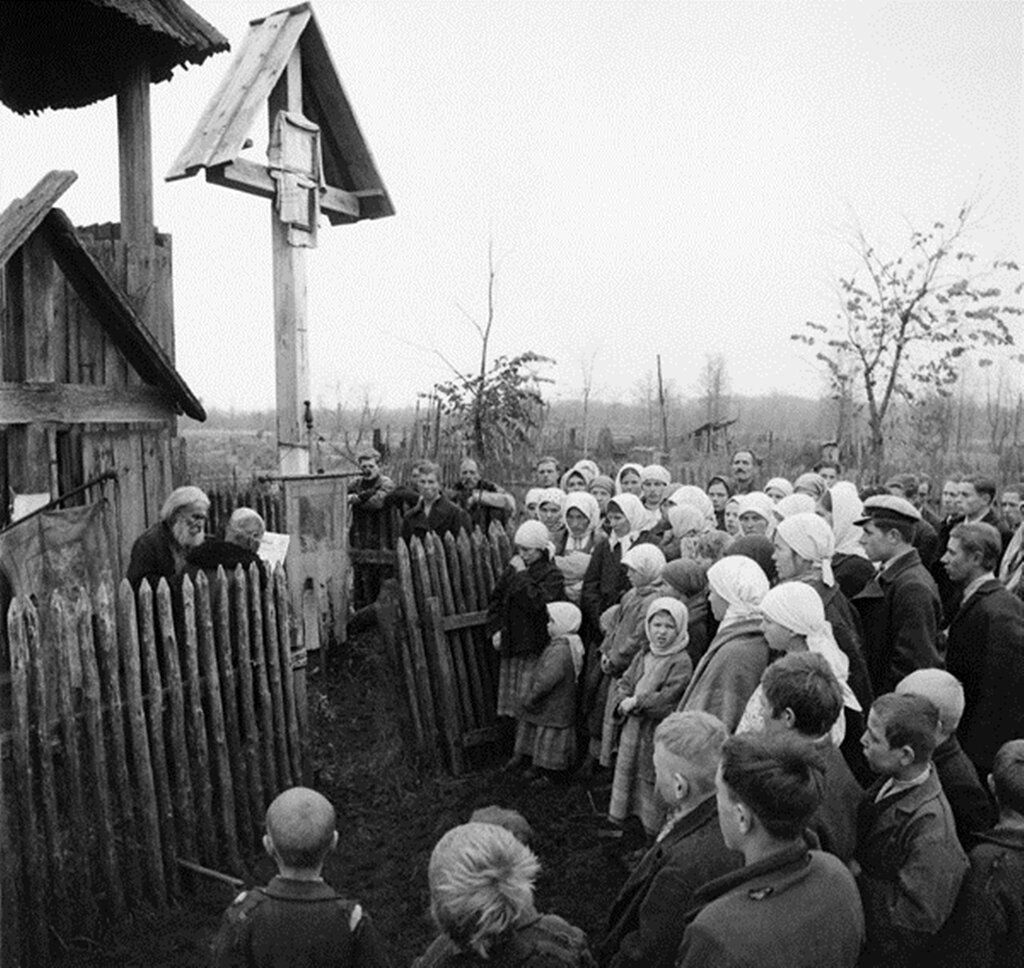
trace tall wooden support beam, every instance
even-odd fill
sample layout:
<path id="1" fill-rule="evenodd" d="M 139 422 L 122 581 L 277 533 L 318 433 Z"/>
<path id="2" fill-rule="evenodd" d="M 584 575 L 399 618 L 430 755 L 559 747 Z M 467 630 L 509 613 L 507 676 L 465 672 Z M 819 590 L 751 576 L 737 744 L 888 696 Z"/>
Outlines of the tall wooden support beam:
<path id="1" fill-rule="evenodd" d="M 152 152 L 150 110 L 150 72 L 148 64 L 143 63 L 129 70 L 117 95 L 121 237 L 125 242 L 152 244 L 154 228 Z"/>
<path id="2" fill-rule="evenodd" d="M 308 474 L 310 466 L 308 440 L 304 423 L 305 403 L 310 400 L 307 334 L 307 286 L 305 249 L 288 243 L 288 225 L 280 220 L 272 202 L 271 219 L 276 371 L 277 430 L 279 471 L 283 474 Z M 271 136 L 279 110 L 302 114 L 302 87 L 300 49 L 296 46 L 290 56 L 287 67 L 274 87 L 268 101 L 268 117 Z"/>

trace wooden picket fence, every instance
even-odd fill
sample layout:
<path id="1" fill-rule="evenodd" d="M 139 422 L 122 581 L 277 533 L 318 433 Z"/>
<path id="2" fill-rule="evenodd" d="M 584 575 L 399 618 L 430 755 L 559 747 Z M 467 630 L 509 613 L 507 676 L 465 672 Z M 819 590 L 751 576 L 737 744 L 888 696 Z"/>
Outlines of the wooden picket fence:
<path id="1" fill-rule="evenodd" d="M 396 564 L 396 547 L 401 530 L 401 515 L 396 507 L 380 511 L 370 511 L 355 506 L 352 510 L 349 537 L 349 558 L 352 568 L 352 600 L 355 609 L 370 605 L 376 601 L 385 580 L 394 577 Z"/>
<path id="2" fill-rule="evenodd" d="M 502 574 L 512 553 L 508 532 L 494 524 L 486 537 L 478 528 L 470 535 L 463 531 L 458 536 L 429 534 L 424 542 L 414 536 L 409 544 L 399 538 L 396 551 L 397 581 L 388 582 L 377 604 L 378 619 L 385 643 L 403 686 L 412 731 L 418 747 L 429 757 L 443 756 L 455 776 L 465 771 L 470 750 L 496 742 L 500 735 L 496 714 L 498 658 L 486 629 L 488 602 L 497 578 Z"/>
<path id="3" fill-rule="evenodd" d="M 306 766 L 305 656 L 291 614 L 284 571 L 262 579 L 255 565 L 250 572 L 186 578 L 173 594 L 163 579 L 155 594 L 145 581 L 136 594 L 125 580 L 116 591 L 102 584 L 93 595 L 55 593 L 43 612 L 29 600 L 14 599 L 6 617 L 12 676 L 12 723 L 0 740 L 4 752 L 0 809 L 0 893 L 3 903 L 1 964 L 47 964 L 54 946 L 96 934 L 97 929 L 143 904 L 161 907 L 180 892 L 183 872 L 198 867 L 245 876 L 244 858 L 258 849 L 266 806 L 279 791 L 302 781 Z"/>

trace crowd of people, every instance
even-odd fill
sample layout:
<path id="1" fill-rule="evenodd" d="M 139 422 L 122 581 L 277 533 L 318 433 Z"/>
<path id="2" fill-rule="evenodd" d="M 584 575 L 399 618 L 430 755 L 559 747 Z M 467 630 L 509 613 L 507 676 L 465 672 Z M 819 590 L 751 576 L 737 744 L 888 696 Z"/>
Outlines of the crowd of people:
<path id="1" fill-rule="evenodd" d="M 1024 489 L 973 476 L 945 481 L 935 508 L 926 482 L 902 473 L 871 492 L 859 492 L 835 463 L 758 487 L 756 456 L 742 450 L 705 488 L 674 485 L 665 467 L 627 464 L 611 475 L 585 460 L 561 473 L 555 460 L 542 458 L 522 506 L 467 459 L 457 485 L 445 494 L 436 465 L 422 465 L 415 488 L 394 487 L 371 453 L 349 501 L 372 508 L 404 504 L 404 537 L 516 521 L 513 557 L 496 584 L 488 609 L 490 642 L 499 654 L 498 714 L 512 723 L 508 769 L 532 786 L 599 783 L 609 786 L 608 824 L 640 824 L 648 843 L 611 909 L 603 936 L 591 937 L 533 904 L 538 864 L 524 819 L 499 809 L 444 834 L 429 863 L 431 909 L 439 934 L 417 965 L 784 966 L 1018 966 L 1024 963 Z M 342 952 L 342 964 L 384 964 L 386 959 L 369 917 L 321 883 L 319 869 L 335 841 L 333 811 L 318 793 L 288 791 L 268 810 L 266 847 L 278 863 L 281 877 L 232 904 L 217 942 L 216 964 L 294 965 L 295 952 Z M 133 567 L 179 566 L 204 509 L 183 495 L 133 557 Z"/>

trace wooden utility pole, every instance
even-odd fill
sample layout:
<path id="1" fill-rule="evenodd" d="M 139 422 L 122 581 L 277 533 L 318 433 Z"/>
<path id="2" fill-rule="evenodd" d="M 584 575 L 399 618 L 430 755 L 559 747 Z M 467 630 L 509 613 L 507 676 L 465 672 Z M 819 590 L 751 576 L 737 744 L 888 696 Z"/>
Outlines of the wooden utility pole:
<path id="1" fill-rule="evenodd" d="M 661 423 L 662 437 L 662 450 L 667 456 L 669 452 L 669 447 L 666 406 L 662 374 L 661 357 L 659 353 L 657 356 L 657 368 L 658 390 Z"/>

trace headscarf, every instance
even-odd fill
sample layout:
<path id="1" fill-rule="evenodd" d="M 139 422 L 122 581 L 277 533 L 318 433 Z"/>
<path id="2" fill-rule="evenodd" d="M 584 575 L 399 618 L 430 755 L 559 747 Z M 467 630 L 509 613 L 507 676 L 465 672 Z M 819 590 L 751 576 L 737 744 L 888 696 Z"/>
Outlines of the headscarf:
<path id="1" fill-rule="evenodd" d="M 644 468 L 640 465 L 635 463 L 624 463 L 615 476 L 615 493 L 619 494 L 623 493 L 621 483 L 622 476 L 627 470 L 631 470 L 635 471 L 638 477 L 642 479 L 643 472 Z"/>
<path id="2" fill-rule="evenodd" d="M 539 496 L 542 492 L 541 488 L 534 487 L 527 490 L 524 500 L 524 506 L 528 508 L 532 504 L 536 508 Z"/>
<path id="3" fill-rule="evenodd" d="M 720 630 L 740 620 L 760 616 L 759 605 L 769 589 L 768 579 L 759 565 L 751 559 L 742 555 L 728 555 L 708 568 L 708 580 L 710 589 L 727 602 L 728 608 L 719 625 Z"/>
<path id="4" fill-rule="evenodd" d="M 787 629 L 806 638 L 808 651 L 823 655 L 842 687 L 844 707 L 857 711 L 862 711 L 862 707 L 847 682 L 849 674 L 849 660 L 836 643 L 831 625 L 825 617 L 824 607 L 820 595 L 809 585 L 799 582 L 787 582 L 775 587 L 761 601 L 761 611 L 764 618 L 773 621 Z M 840 716 L 832 731 L 832 738 L 838 745 L 846 735 L 844 717 Z"/>
<path id="5" fill-rule="evenodd" d="M 829 491 L 832 507 L 832 527 L 835 538 L 834 554 L 853 555 L 867 559 L 867 555 L 860 541 L 863 529 L 852 523 L 863 515 L 863 506 L 854 483 L 839 480 Z"/>
<path id="6" fill-rule="evenodd" d="M 763 489 L 766 493 L 773 488 L 781 492 L 783 498 L 790 496 L 793 492 L 793 486 L 788 479 L 780 477 L 776 477 L 767 481 Z"/>
<path id="7" fill-rule="evenodd" d="M 582 614 L 577 606 L 569 602 L 552 602 L 547 605 L 547 610 L 550 622 L 550 636 L 552 640 L 558 638 L 565 638 L 568 642 L 575 672 L 578 677 L 582 668 L 584 653 L 583 643 L 578 633 L 582 619 Z"/>
<path id="8" fill-rule="evenodd" d="M 827 481 L 820 475 L 813 472 L 809 472 L 799 476 L 794 483 L 794 490 L 803 490 L 809 493 L 812 498 L 816 501 L 820 500 L 828 489 Z"/>
<path id="9" fill-rule="evenodd" d="M 815 513 L 816 501 L 807 494 L 791 494 L 778 502 L 775 506 L 774 512 L 779 521 L 795 514 L 808 513 Z"/>
<path id="10" fill-rule="evenodd" d="M 661 577 L 663 581 L 673 589 L 683 595 L 689 597 L 699 594 L 707 588 L 707 570 L 704 565 L 692 559 L 680 558 L 667 563 L 662 572 Z"/>
<path id="11" fill-rule="evenodd" d="M 728 497 L 732 497 L 733 491 L 731 482 L 724 477 L 719 475 L 715 475 L 710 478 L 705 489 L 705 493 L 709 491 L 711 486 L 716 483 L 722 484 L 726 491 Z"/>
<path id="12" fill-rule="evenodd" d="M 566 494 L 561 488 L 555 487 L 541 489 L 538 498 L 538 516 L 541 505 L 546 504 L 554 504 L 558 506 L 559 510 L 559 515 L 558 522 L 554 529 L 551 531 L 549 536 L 557 536 L 565 526 L 564 512 L 565 508 Z"/>
<path id="13" fill-rule="evenodd" d="M 599 474 L 595 476 L 588 486 L 588 490 L 592 493 L 593 489 L 600 487 L 606 490 L 610 496 L 615 494 L 615 482 L 608 476 Z"/>
<path id="14" fill-rule="evenodd" d="M 531 520 L 522 523 L 517 529 L 514 536 L 514 545 L 529 549 L 536 549 L 546 551 L 549 556 L 553 554 L 554 548 L 550 540 L 550 535 L 546 526 L 539 521 Z"/>
<path id="15" fill-rule="evenodd" d="M 833 531 L 824 520 L 814 513 L 800 513 L 787 518 L 780 522 L 777 529 L 778 536 L 800 557 L 809 560 L 814 564 L 820 566 L 822 579 L 827 587 L 836 585 L 831 564 L 831 559 L 835 551 L 835 543 Z"/>
<path id="16" fill-rule="evenodd" d="M 707 519 L 701 511 L 692 505 L 686 504 L 681 504 L 671 507 L 668 511 L 667 517 L 673 534 L 676 538 L 681 538 L 685 535 L 689 537 L 694 537 L 712 530 L 713 525 Z"/>
<path id="17" fill-rule="evenodd" d="M 768 526 L 766 533 L 769 538 L 773 533 L 776 522 L 774 511 L 775 505 L 769 496 L 760 491 L 755 491 L 737 498 L 740 517 L 746 513 L 755 513 L 766 521 Z"/>
<path id="18" fill-rule="evenodd" d="M 738 555 L 744 556 L 756 562 L 768 579 L 770 585 L 774 585 L 777 580 L 777 570 L 773 555 L 774 551 L 773 542 L 765 536 L 757 535 L 741 535 L 733 540 L 724 551 L 723 557 Z"/>
<path id="19" fill-rule="evenodd" d="M 630 526 L 628 535 L 620 538 L 613 530 L 609 538 L 612 549 L 622 543 L 624 551 L 631 546 L 643 529 L 647 514 L 646 510 L 638 497 L 629 493 L 621 493 L 611 499 L 609 503 L 609 509 L 613 505 L 625 516 Z"/>
<path id="20" fill-rule="evenodd" d="M 670 499 L 675 506 L 688 505 L 698 509 L 713 527 L 717 524 L 713 503 L 704 490 L 692 485 L 682 485 L 671 494 Z"/>
<path id="21" fill-rule="evenodd" d="M 600 510 L 596 498 L 587 492 L 580 491 L 569 494 L 566 499 L 564 507 L 564 517 L 567 516 L 569 510 L 575 508 L 586 516 L 588 523 L 586 531 L 578 538 L 569 530 L 565 551 L 581 550 L 582 546 L 589 542 L 591 534 L 600 525 Z M 573 547 L 577 544 L 581 547 Z"/>
<path id="22" fill-rule="evenodd" d="M 657 690 L 668 675 L 678 655 L 684 652 L 689 641 L 688 622 L 688 612 L 685 605 L 676 598 L 660 597 L 653 600 L 647 608 L 644 628 L 647 639 L 648 649 L 641 660 L 642 664 L 642 673 L 634 689 L 634 696 L 646 695 Z M 671 616 L 676 628 L 676 635 L 663 647 L 655 646 L 650 636 L 650 624 L 655 615 L 661 612 L 666 612 Z"/>
<path id="23" fill-rule="evenodd" d="M 658 581 L 665 566 L 666 562 L 664 555 L 658 547 L 652 544 L 644 543 L 632 547 L 622 554 L 621 564 L 639 573 L 641 585 L 648 585 Z"/>
<path id="24" fill-rule="evenodd" d="M 589 473 L 589 478 L 591 482 L 600 474 L 600 469 L 597 463 L 587 458 L 583 458 L 575 463 L 574 468 L 579 468 Z"/>
<path id="25" fill-rule="evenodd" d="M 666 468 L 658 464 L 651 464 L 641 469 L 641 483 L 645 480 L 652 480 L 657 481 L 667 486 L 671 481 L 671 474 Z"/>
<path id="26" fill-rule="evenodd" d="M 567 493 L 569 492 L 568 486 L 571 478 L 578 477 L 582 482 L 584 491 L 588 487 L 591 479 L 588 473 L 584 470 L 575 466 L 566 471 L 562 476 L 560 483 L 560 488 Z"/>

